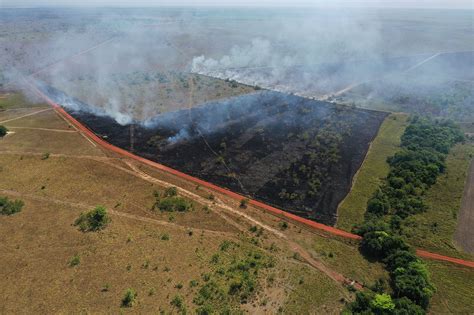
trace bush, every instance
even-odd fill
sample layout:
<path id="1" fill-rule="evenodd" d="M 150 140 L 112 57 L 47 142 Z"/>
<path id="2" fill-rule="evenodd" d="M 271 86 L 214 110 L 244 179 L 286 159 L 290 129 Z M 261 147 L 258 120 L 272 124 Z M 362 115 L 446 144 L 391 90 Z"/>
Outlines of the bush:
<path id="1" fill-rule="evenodd" d="M 69 263 L 69 266 L 72 267 L 76 266 L 80 264 L 80 257 L 77 253 L 76 255 L 74 255 L 71 259 Z"/>
<path id="2" fill-rule="evenodd" d="M 185 199 L 181 197 L 175 196 L 171 196 L 160 200 L 155 206 L 156 207 L 162 211 L 171 212 L 177 211 L 180 212 L 184 212 L 190 210 L 192 205 Z"/>
<path id="3" fill-rule="evenodd" d="M 0 197 L 0 214 L 3 215 L 12 215 L 21 211 L 24 205 L 24 202 L 20 200 L 10 201 L 8 197 Z"/>
<path id="4" fill-rule="evenodd" d="M 244 209 L 247 208 L 249 201 L 249 199 L 247 198 L 243 199 L 240 202 L 240 203 L 239 207 Z"/>
<path id="5" fill-rule="evenodd" d="M 92 210 L 87 213 L 81 213 L 80 217 L 75 221 L 74 225 L 79 227 L 80 230 L 84 232 L 93 231 L 98 231 L 103 229 L 109 224 L 111 220 L 107 213 L 107 210 L 102 206 L 98 206 Z"/>
<path id="6" fill-rule="evenodd" d="M 175 211 L 182 212 L 190 210 L 192 208 L 192 204 L 184 198 L 177 196 L 177 187 L 169 187 L 164 191 L 163 196 L 157 191 L 154 192 L 155 199 L 156 199 L 152 209 L 159 209 L 160 211 L 173 212 Z"/>
<path id="7" fill-rule="evenodd" d="M 7 134 L 8 130 L 5 126 L 1 125 L 0 126 L 0 138 L 5 136 Z"/>
<path id="8" fill-rule="evenodd" d="M 132 307 L 136 302 L 137 298 L 137 294 L 134 289 L 129 288 L 125 293 L 124 297 L 122 299 L 122 306 L 125 307 Z"/>
<path id="9" fill-rule="evenodd" d="M 181 310 L 182 309 L 184 308 L 184 301 L 182 296 L 178 295 L 176 295 L 171 301 L 170 303 L 171 305 L 176 307 Z"/>

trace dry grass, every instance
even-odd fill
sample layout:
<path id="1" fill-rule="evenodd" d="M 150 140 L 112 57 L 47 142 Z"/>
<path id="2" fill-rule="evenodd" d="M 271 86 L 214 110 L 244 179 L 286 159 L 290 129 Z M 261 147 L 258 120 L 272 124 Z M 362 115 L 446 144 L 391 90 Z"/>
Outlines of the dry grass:
<path id="1" fill-rule="evenodd" d="M 309 281 L 303 286 L 292 288 L 302 264 L 293 260 L 285 242 L 266 232 L 258 238 L 247 231 L 252 224 L 232 212 L 226 214 L 227 219 L 237 224 L 231 224 L 215 211 L 204 210 L 202 205 L 193 200 L 194 210 L 186 213 L 154 213 L 150 209 L 154 201 L 153 191 L 165 188 L 139 177 L 120 159 L 95 147 L 78 133 L 18 128 L 15 132 L 2 140 L 0 151 L 0 194 L 24 200 L 25 206 L 22 212 L 13 216 L 0 218 L 0 263 L 4 266 L 0 271 L 0 293 L 4 298 L 0 308 L 0 313 L 60 313 L 81 312 L 100 313 L 126 311 L 119 305 L 126 289 L 133 288 L 138 292 L 138 303 L 128 311 L 140 313 L 176 312 L 169 302 L 177 294 L 182 295 L 189 312 L 197 307 L 192 302 L 198 288 L 190 288 L 189 281 L 201 279 L 202 273 L 208 272 L 210 259 L 223 240 L 231 240 L 245 248 L 254 248 L 276 258 L 276 265 L 271 269 L 274 279 L 271 283 L 267 280 L 268 272 L 259 274 L 259 293 L 251 303 L 239 306 L 248 311 L 273 313 L 291 303 L 290 309 L 297 309 L 307 313 L 327 307 L 343 307 L 339 300 L 346 295 L 345 290 L 318 270 L 306 266 L 302 272 Z M 106 206 L 111 214 L 112 222 L 105 230 L 97 233 L 82 233 L 72 224 L 80 213 L 99 204 Z M 44 113 L 16 120 L 17 127 L 69 130 L 68 126 L 50 110 Z M 210 192 L 161 172 L 142 167 L 155 177 L 207 197 Z M 249 213 L 261 213 L 266 225 L 277 224 L 278 220 L 255 209 L 248 209 Z M 238 203 L 217 194 L 215 199 L 238 209 Z M 307 294 L 300 302 L 292 292 L 307 293 L 309 288 L 318 293 L 311 297 Z M 80 257 L 78 266 L 69 266 L 74 255 Z M 279 250 L 275 252 L 269 249 L 273 242 Z M 163 240 L 163 235 L 167 235 L 170 240 Z M 180 290 L 176 284 L 184 285 Z"/>

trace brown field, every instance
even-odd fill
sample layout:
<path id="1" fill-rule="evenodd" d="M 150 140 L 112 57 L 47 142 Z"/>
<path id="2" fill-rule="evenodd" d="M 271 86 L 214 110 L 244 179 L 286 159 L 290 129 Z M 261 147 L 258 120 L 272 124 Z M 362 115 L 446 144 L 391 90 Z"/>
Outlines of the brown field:
<path id="1" fill-rule="evenodd" d="M 49 110 L 6 123 L 13 132 L 0 141 L 0 195 L 23 200 L 26 206 L 17 215 L 1 217 L 0 232 L 1 294 L 4 298 L 0 308 L 0 313 L 60 313 L 83 312 L 98 313 L 128 311 L 140 313 L 167 312 L 179 312 L 170 302 L 177 295 L 181 295 L 188 310 L 197 308 L 193 300 L 203 283 L 202 274 L 215 272 L 227 265 L 217 267 L 209 263 L 214 254 L 219 253 L 219 246 L 225 239 L 238 245 L 238 250 L 228 254 L 233 261 L 251 252 L 259 252 L 275 260 L 274 267 L 261 270 L 258 275 L 258 293 L 245 305 L 231 299 L 230 307 L 260 313 L 281 311 L 311 313 L 327 312 L 338 313 L 352 294 L 322 271 L 294 255 L 294 251 L 306 251 L 288 239 L 293 234 L 298 234 L 299 228 L 292 226 L 284 232 L 278 230 L 279 219 L 250 208 L 240 210 L 236 203 L 216 194 L 214 201 L 209 200 L 210 192 L 170 176 L 118 158 L 100 150 L 67 124 L 53 111 Z M 159 190 L 172 185 L 179 185 L 179 193 L 193 202 L 193 210 L 185 213 L 158 213 L 151 211 L 154 190 Z M 105 230 L 95 233 L 81 233 L 73 224 L 79 214 L 100 204 L 106 206 L 113 220 Z M 138 303 L 129 309 L 121 307 L 121 300 L 127 288 L 132 288 L 138 292 Z M 71 267 L 69 262 L 77 254 L 80 258 L 79 265 Z M 254 224 L 263 230 L 257 235 L 248 230 Z M 197 288 L 190 285 L 191 279 L 199 282 Z M 5 114 L 0 112 L 0 121 L 5 120 Z M 255 219 L 251 219 L 253 213 L 261 213 Z M 164 234 L 170 240 L 162 240 Z"/>

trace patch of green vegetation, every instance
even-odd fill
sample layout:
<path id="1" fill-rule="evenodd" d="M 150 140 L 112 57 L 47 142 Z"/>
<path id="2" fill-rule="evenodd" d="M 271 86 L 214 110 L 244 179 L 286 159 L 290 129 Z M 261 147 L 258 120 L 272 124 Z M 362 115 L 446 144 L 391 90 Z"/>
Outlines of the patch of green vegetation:
<path id="1" fill-rule="evenodd" d="M 136 291 L 130 288 L 128 289 L 127 289 L 121 302 L 122 307 L 131 307 L 136 303 L 137 299 L 137 295 Z"/>
<path id="2" fill-rule="evenodd" d="M 0 138 L 4 137 L 8 132 L 8 130 L 5 126 L 1 125 L 0 126 Z"/>
<path id="3" fill-rule="evenodd" d="M 233 242 L 225 241 L 220 245 L 220 250 L 212 256 L 210 260 L 211 272 L 202 275 L 202 281 L 192 302 L 197 306 L 196 314 L 232 313 L 239 311 L 239 304 L 243 304 L 251 302 L 254 298 L 258 290 L 260 277 L 267 270 L 273 267 L 275 264 L 272 257 L 266 255 L 258 249 L 244 247 Z M 219 254 L 225 251 L 225 255 Z"/>
<path id="4" fill-rule="evenodd" d="M 21 211 L 24 205 L 24 202 L 20 200 L 16 200 L 12 201 L 7 197 L 1 197 L 0 195 L 0 214 L 3 215 L 12 215 Z"/>
<path id="5" fill-rule="evenodd" d="M 170 304 L 175 307 L 176 307 L 179 313 L 182 314 L 186 314 L 186 308 L 183 297 L 181 295 L 177 295 L 171 300 Z"/>
<path id="6" fill-rule="evenodd" d="M 384 301 L 387 303 L 376 303 L 383 292 L 377 292 L 367 291 L 358 293 L 355 301 L 349 305 L 349 310 L 353 313 L 372 313 L 395 314 L 404 313 L 423 314 L 428 307 L 431 298 L 436 290 L 431 281 L 426 265 L 415 255 L 414 250 L 405 242 L 401 225 L 404 220 L 411 215 L 424 212 L 427 208 L 422 197 L 429 188 L 436 183 L 437 178 L 445 169 L 445 158 L 451 148 L 456 144 L 464 140 L 463 135 L 458 126 L 449 121 L 435 121 L 414 117 L 402 136 L 401 150 L 387 160 L 390 165 L 390 172 L 385 182 L 374 194 L 368 202 L 365 222 L 360 226 L 355 228 L 356 232 L 363 237 L 360 246 L 361 250 L 368 258 L 383 262 L 390 274 L 393 301 Z M 392 309 L 379 309 L 381 304 L 389 305 Z"/>
<path id="7" fill-rule="evenodd" d="M 374 140 L 360 169 L 355 177 L 352 189 L 340 205 L 338 209 L 338 216 L 337 227 L 345 230 L 350 231 L 355 224 L 361 224 L 364 220 L 364 215 L 368 201 L 373 193 L 382 182 L 389 172 L 389 166 L 387 162 L 387 158 L 393 155 L 399 149 L 400 139 L 407 125 L 407 120 L 408 116 L 405 114 L 391 114 L 385 119 L 380 128 L 378 134 Z"/>
<path id="8" fill-rule="evenodd" d="M 460 208 L 466 179 L 471 158 L 474 153 L 474 146 L 471 144 L 458 144 L 452 150 L 446 160 L 446 171 L 438 178 L 436 183 L 427 192 L 423 198 L 428 208 L 425 212 L 411 216 L 402 222 L 401 228 L 411 244 L 448 255 L 469 258 L 469 255 L 460 254 L 453 244 L 453 237 L 457 223 L 457 213 Z"/>
<path id="9" fill-rule="evenodd" d="M 81 213 L 80 217 L 75 221 L 74 225 L 79 227 L 80 230 L 84 232 L 94 231 L 98 231 L 103 229 L 109 224 L 111 220 L 109 216 L 105 207 L 101 206 L 97 206 L 96 208 L 86 213 Z"/>
<path id="10" fill-rule="evenodd" d="M 474 310 L 474 300 L 472 297 L 472 285 L 474 282 L 474 273 L 471 269 L 464 267 L 459 267 L 449 263 L 440 262 L 436 261 L 426 260 L 426 263 L 430 272 L 432 281 L 437 288 L 437 292 L 432 298 L 430 306 L 430 313 L 435 314 L 471 314 L 472 310 Z"/>
<path id="11" fill-rule="evenodd" d="M 180 212 L 184 212 L 189 211 L 193 207 L 191 202 L 190 202 L 184 198 L 177 195 L 177 187 L 169 187 L 162 193 L 158 191 L 154 191 L 155 202 L 152 208 L 153 210 L 158 209 L 163 212 L 173 212 L 175 211 Z"/>
<path id="12" fill-rule="evenodd" d="M 75 254 L 71 259 L 69 262 L 69 266 L 72 267 L 78 266 L 80 263 L 81 259 L 79 254 Z"/>

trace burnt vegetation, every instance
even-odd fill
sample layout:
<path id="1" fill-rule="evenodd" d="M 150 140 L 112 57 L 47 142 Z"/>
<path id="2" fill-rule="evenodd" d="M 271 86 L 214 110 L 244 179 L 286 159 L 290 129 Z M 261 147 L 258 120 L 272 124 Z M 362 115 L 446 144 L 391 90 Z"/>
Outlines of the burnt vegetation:
<path id="1" fill-rule="evenodd" d="M 133 148 L 131 142 L 131 125 L 120 125 L 112 119 L 105 116 L 89 114 L 85 111 L 70 111 L 74 116 L 112 143 L 140 155 L 197 177 L 297 214 L 329 224 L 335 224 L 337 206 L 350 189 L 352 178 L 362 162 L 368 148 L 386 114 L 381 112 L 360 110 L 275 92 L 262 91 L 239 97 L 213 102 L 187 110 L 182 110 L 161 115 L 133 126 Z"/>

